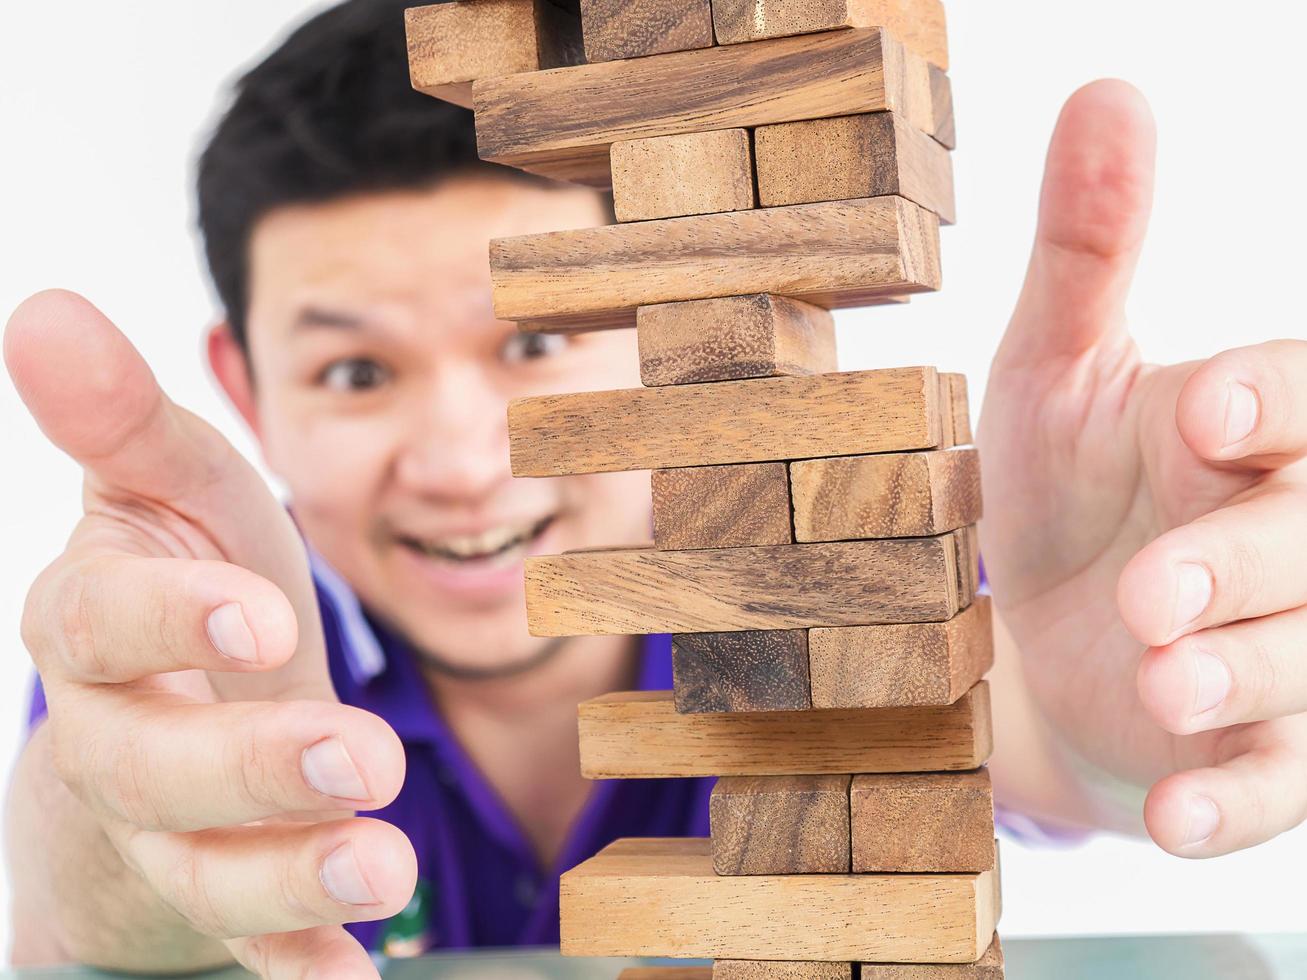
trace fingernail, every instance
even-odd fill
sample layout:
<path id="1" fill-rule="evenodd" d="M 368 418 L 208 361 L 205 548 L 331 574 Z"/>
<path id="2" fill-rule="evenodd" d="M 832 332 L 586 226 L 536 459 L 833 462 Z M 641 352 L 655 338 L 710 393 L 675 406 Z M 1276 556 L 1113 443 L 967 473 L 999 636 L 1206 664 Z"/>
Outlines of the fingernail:
<path id="1" fill-rule="evenodd" d="M 254 663 L 258 661 L 257 645 L 254 637 L 246 621 L 240 603 L 232 602 L 215 608 L 206 618 L 206 631 L 211 643 L 223 656 L 236 661 Z"/>
<path id="2" fill-rule="evenodd" d="M 1199 650 L 1191 656 L 1195 673 L 1196 689 L 1194 716 L 1200 716 L 1218 707 L 1228 695 L 1232 684 L 1231 674 L 1225 662 L 1212 654 Z"/>
<path id="3" fill-rule="evenodd" d="M 365 880 L 357 861 L 353 844 L 348 842 L 334 849 L 324 860 L 320 872 L 320 879 L 325 889 L 332 898 L 344 904 L 357 906 L 377 904 L 377 898 Z"/>
<path id="4" fill-rule="evenodd" d="M 1220 811 L 1211 799 L 1201 796 L 1192 796 L 1189 801 L 1184 841 L 1185 846 L 1201 844 L 1210 838 L 1218 828 L 1220 821 Z"/>
<path id="5" fill-rule="evenodd" d="M 334 736 L 319 741 L 304 750 L 301 762 L 303 776 L 311 787 L 325 796 L 343 800 L 362 801 L 369 799 L 368 789 L 341 738 Z"/>
<path id="6" fill-rule="evenodd" d="M 1206 609 L 1211 601 L 1212 591 L 1212 581 L 1209 571 L 1203 566 L 1197 563 L 1185 562 L 1178 565 L 1176 569 L 1177 591 L 1172 620 L 1172 630 L 1179 630 L 1195 621 Z"/>
<path id="7" fill-rule="evenodd" d="M 1225 446 L 1229 447 L 1241 442 L 1251 435 L 1257 424 L 1260 413 L 1259 399 L 1254 389 L 1240 382 L 1229 382 L 1227 386 L 1225 418 Z"/>

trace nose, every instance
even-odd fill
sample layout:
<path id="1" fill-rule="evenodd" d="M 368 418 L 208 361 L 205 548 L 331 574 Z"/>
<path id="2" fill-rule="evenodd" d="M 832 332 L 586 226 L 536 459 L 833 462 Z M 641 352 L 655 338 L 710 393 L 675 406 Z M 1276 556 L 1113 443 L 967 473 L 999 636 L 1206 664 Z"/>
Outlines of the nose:
<path id="1" fill-rule="evenodd" d="M 407 490 L 426 497 L 474 505 L 511 477 L 507 424 L 507 396 L 495 386 L 485 372 L 470 362 L 449 365 L 414 395 L 415 403 L 408 435 L 397 462 L 397 481 Z"/>

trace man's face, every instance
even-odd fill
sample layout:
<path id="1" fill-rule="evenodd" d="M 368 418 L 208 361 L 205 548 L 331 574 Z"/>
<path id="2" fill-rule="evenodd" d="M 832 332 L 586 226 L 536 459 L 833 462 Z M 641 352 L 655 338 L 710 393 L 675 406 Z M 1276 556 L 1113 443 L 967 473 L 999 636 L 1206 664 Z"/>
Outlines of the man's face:
<path id="1" fill-rule="evenodd" d="M 346 578 L 369 608 L 400 630 L 430 657 L 464 670 L 497 672 L 530 662 L 549 642 L 527 635 L 522 581 L 524 556 L 647 539 L 649 535 L 648 474 L 618 474 L 530 480 L 510 476 L 506 417 L 507 402 L 518 396 L 639 386 L 635 338 L 623 331 L 562 337 L 524 335 L 492 315 L 486 245 L 492 238 L 602 224 L 601 203 L 590 190 L 541 187 L 486 173 L 453 178 L 427 191 L 383 194 L 276 211 L 258 224 L 252 240 L 249 339 L 256 429 L 268 463 L 288 487 L 297 520 L 314 548 Z"/>

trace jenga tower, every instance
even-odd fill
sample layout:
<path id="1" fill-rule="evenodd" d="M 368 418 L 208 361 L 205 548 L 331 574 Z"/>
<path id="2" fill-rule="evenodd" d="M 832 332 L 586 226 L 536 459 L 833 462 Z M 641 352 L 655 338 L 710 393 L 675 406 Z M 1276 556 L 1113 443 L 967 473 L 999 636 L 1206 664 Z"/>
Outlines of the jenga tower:
<path id="1" fill-rule="evenodd" d="M 673 633 L 675 693 L 613 693 L 580 706 L 581 765 L 588 778 L 720 777 L 711 801 L 712 840 L 620 840 L 562 878 L 562 949 L 568 954 L 716 959 L 711 970 L 635 970 L 630 977 L 738 980 L 995 980 L 1004 970 L 994 932 L 1000 907 L 992 793 L 985 764 L 992 747 L 989 689 L 981 678 L 993 662 L 989 600 L 977 596 L 980 481 L 963 378 L 928 367 L 837 373 L 831 309 L 896 301 L 940 286 L 938 225 L 953 221 L 952 119 L 943 6 L 935 0 L 578 0 L 463 0 L 408 11 L 413 86 L 475 108 L 480 156 L 542 175 L 613 188 L 618 225 L 496 241 L 490 250 L 496 315 L 530 330 L 637 328 L 643 389 L 524 398 L 509 408 L 514 474 L 540 476 L 652 469 L 655 546 L 528 559 L 528 620 L 536 636 Z"/>

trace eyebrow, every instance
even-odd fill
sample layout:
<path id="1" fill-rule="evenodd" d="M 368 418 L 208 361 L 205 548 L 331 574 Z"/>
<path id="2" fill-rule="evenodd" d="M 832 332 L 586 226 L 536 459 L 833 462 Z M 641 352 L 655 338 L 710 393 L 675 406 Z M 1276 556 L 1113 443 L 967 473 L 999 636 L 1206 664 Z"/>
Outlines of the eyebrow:
<path id="1" fill-rule="evenodd" d="M 297 314 L 293 326 L 295 330 L 308 329 L 334 329 L 357 330 L 367 326 L 367 321 L 363 318 L 352 314 L 315 307 L 306 307 Z"/>

